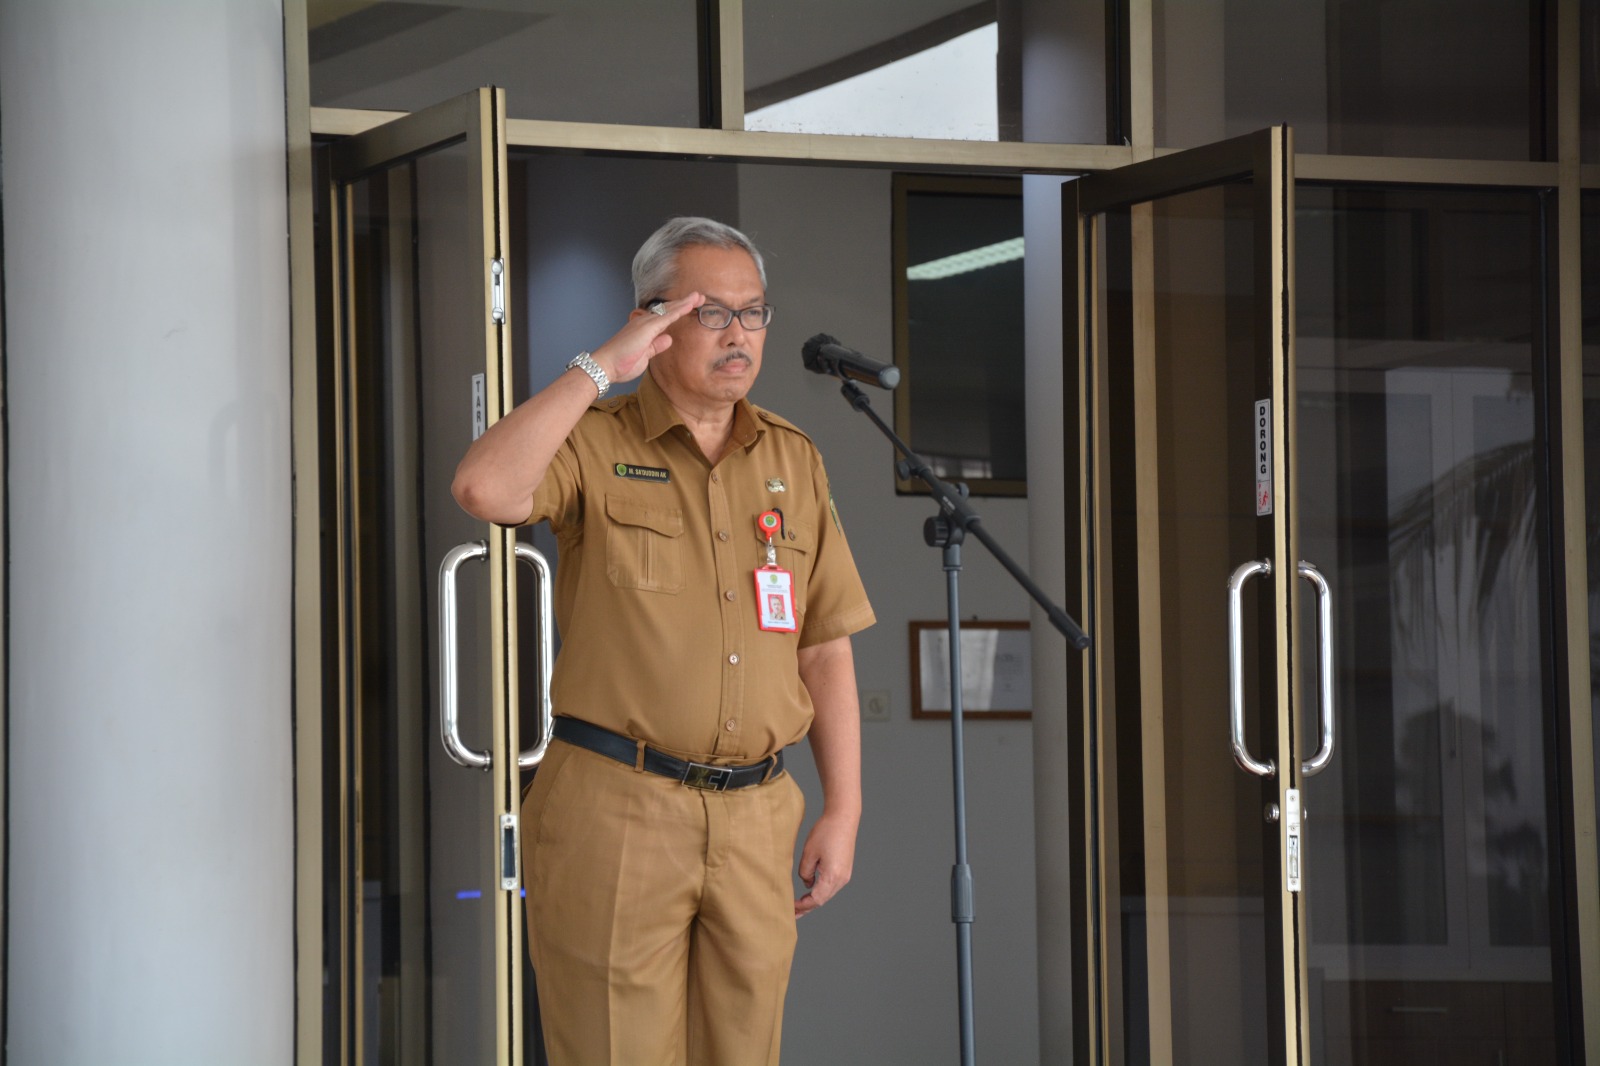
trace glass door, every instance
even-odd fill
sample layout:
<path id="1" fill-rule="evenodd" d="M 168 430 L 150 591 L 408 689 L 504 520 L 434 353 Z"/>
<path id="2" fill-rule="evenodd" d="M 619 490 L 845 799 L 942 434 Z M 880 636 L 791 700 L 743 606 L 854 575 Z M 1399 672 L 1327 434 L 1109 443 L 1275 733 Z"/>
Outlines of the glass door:
<path id="1" fill-rule="evenodd" d="M 1577 938 L 1563 924 L 1557 736 L 1548 423 L 1550 282 L 1538 258 L 1553 224 L 1539 191 L 1295 186 L 1290 132 L 1277 129 L 1083 178 L 1065 186 L 1069 332 L 1081 354 L 1068 410 L 1078 412 L 1075 452 L 1085 492 L 1078 529 L 1079 601 L 1098 642 L 1075 691 L 1084 776 L 1081 899 L 1084 1059 L 1099 1063 L 1548 1063 L 1571 1057 L 1567 985 Z"/>
<path id="2" fill-rule="evenodd" d="M 1083 602 L 1098 641 L 1080 676 L 1086 799 L 1082 927 L 1090 930 L 1081 959 L 1090 1012 L 1078 1021 L 1085 1061 L 1115 1063 L 1302 1063 L 1301 778 L 1324 760 L 1318 701 L 1302 699 L 1297 672 L 1315 684 L 1316 627 L 1303 634 L 1297 601 L 1317 602 L 1321 580 L 1313 564 L 1301 564 L 1292 535 L 1293 345 L 1292 316 L 1293 182 L 1290 132 L 1277 128 L 1080 179 L 1065 186 L 1068 332 L 1080 344 L 1079 376 L 1067 407 L 1081 412 L 1076 450 L 1085 489 L 1079 533 Z"/>
<path id="3" fill-rule="evenodd" d="M 341 902 L 329 973 L 340 985 L 341 1010 L 332 1013 L 345 1064 L 518 1063 L 523 1061 L 520 879 L 517 864 L 518 759 L 514 597 L 517 551 L 511 532 L 479 524 L 459 509 L 449 492 L 454 468 L 471 440 L 510 406 L 504 94 L 485 88 L 335 144 L 330 159 L 339 366 L 334 394 L 339 443 L 342 711 L 331 747 L 338 750 Z"/>

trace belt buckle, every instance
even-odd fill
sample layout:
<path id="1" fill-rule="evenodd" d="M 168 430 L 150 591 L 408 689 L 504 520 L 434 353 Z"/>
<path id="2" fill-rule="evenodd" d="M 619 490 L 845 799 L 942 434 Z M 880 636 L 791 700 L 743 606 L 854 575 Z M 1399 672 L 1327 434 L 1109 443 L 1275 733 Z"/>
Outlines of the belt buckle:
<path id="1" fill-rule="evenodd" d="M 728 767 L 689 762 L 681 781 L 687 787 L 712 791 L 725 791 L 729 786 L 733 778 L 733 770 Z"/>

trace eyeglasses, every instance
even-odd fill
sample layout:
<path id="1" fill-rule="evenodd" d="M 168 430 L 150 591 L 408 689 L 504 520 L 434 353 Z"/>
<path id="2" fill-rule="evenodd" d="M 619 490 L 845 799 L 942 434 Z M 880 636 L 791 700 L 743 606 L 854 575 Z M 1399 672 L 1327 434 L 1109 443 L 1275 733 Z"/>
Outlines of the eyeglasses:
<path id="1" fill-rule="evenodd" d="M 736 311 L 713 303 L 704 303 L 696 311 L 699 322 L 708 328 L 716 330 L 727 329 L 736 315 L 745 331 L 758 331 L 767 327 L 772 319 L 774 308 L 769 304 L 754 305 Z M 657 298 L 648 302 L 646 308 L 666 303 L 664 299 Z"/>

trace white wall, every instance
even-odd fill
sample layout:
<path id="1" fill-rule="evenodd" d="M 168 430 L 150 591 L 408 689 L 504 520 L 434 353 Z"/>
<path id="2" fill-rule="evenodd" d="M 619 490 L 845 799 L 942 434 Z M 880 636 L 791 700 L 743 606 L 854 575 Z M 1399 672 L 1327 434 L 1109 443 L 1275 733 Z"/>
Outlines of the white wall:
<path id="1" fill-rule="evenodd" d="M 8 1063 L 284 1063 L 292 1060 L 293 1000 L 289 365 L 282 8 L 277 0 L 111 4 L 94 0 L 14 0 L 0 6 L 8 435 L 10 642 Z"/>

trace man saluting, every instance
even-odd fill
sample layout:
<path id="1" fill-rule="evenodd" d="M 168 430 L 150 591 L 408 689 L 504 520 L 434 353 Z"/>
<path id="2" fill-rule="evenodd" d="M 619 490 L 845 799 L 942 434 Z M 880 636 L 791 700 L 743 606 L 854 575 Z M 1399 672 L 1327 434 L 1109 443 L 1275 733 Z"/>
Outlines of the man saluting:
<path id="1" fill-rule="evenodd" d="M 549 523 L 560 544 L 555 613 L 563 642 L 553 678 L 555 738 L 523 803 L 523 836 L 529 936 L 549 1057 L 557 1066 L 776 1063 L 797 918 L 828 902 L 850 879 L 861 806 L 859 720 L 850 636 L 875 621 L 832 503 L 821 458 L 811 441 L 789 422 L 748 402 L 771 313 L 760 252 L 739 230 L 705 218 L 675 218 L 648 239 L 632 261 L 636 306 L 623 329 L 478 438 L 459 465 L 452 491 L 469 514 L 497 524 Z M 804 799 L 783 768 L 783 750 L 809 734 L 825 805 L 802 850 L 798 874 L 810 890 L 794 900 L 790 870 Z M 634 395 L 604 399 L 611 383 L 642 379 Z"/>

